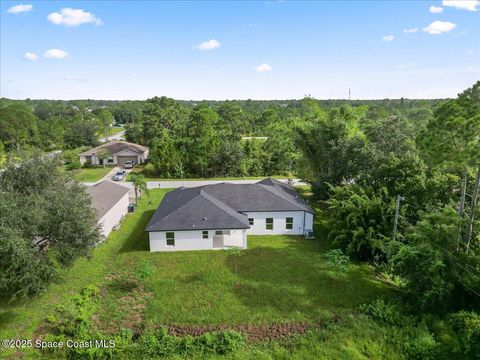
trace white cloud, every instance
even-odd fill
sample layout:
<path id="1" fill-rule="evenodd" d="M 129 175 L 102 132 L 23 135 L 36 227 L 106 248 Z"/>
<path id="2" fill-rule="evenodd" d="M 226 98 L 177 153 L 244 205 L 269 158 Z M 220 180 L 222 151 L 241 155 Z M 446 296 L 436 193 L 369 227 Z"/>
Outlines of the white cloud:
<path id="1" fill-rule="evenodd" d="M 391 42 L 396 38 L 392 35 L 385 35 L 387 36 L 383 36 L 382 39 L 383 41 L 387 42 Z"/>
<path id="2" fill-rule="evenodd" d="M 48 15 L 47 18 L 50 22 L 56 25 L 63 25 L 71 27 L 78 26 L 82 24 L 88 23 L 92 23 L 96 25 L 102 25 L 102 21 L 93 14 L 85 11 L 81 9 L 63 8 L 58 12 L 54 12 Z"/>
<path id="3" fill-rule="evenodd" d="M 46 51 L 45 51 L 43 55 L 44 57 L 49 58 L 62 59 L 68 56 L 69 54 L 69 53 L 63 50 L 59 49 L 50 49 Z"/>
<path id="4" fill-rule="evenodd" d="M 412 62 L 410 63 L 401 64 L 397 65 L 398 70 L 399 69 L 405 69 L 412 68 L 416 67 L 417 64 L 415 62 Z"/>
<path id="5" fill-rule="evenodd" d="M 418 31 L 418 27 L 414 28 L 404 29 L 403 32 L 408 34 L 409 33 L 416 33 Z"/>
<path id="6" fill-rule="evenodd" d="M 202 50 L 211 50 L 220 47 L 221 43 L 217 40 L 213 39 L 210 39 L 210 40 L 202 42 L 202 43 L 196 46 L 197 49 Z"/>
<path id="7" fill-rule="evenodd" d="M 423 31 L 432 34 L 436 35 L 448 32 L 456 28 L 456 24 L 446 21 L 441 21 L 437 20 L 428 25 L 427 27 L 423 28 Z"/>
<path id="8" fill-rule="evenodd" d="M 454 7 L 454 8 L 466 10 L 471 11 L 478 11 L 477 7 L 479 7 L 480 5 L 480 1 L 476 0 L 443 0 L 442 5 L 446 7 Z"/>
<path id="9" fill-rule="evenodd" d="M 57 78 L 53 78 L 50 80 L 55 81 L 72 82 L 85 82 L 88 80 L 75 76 L 68 75 Z"/>
<path id="10" fill-rule="evenodd" d="M 431 13 L 435 13 L 435 14 L 444 12 L 442 7 L 435 6 L 431 5 L 433 6 L 430 6 L 429 10 Z"/>
<path id="11" fill-rule="evenodd" d="M 254 68 L 254 69 L 256 72 L 261 73 L 272 71 L 273 69 L 269 64 L 263 63 L 262 64 Z"/>
<path id="12" fill-rule="evenodd" d="M 26 52 L 24 55 L 24 59 L 31 61 L 34 61 L 38 59 L 38 56 L 34 53 L 30 52 Z"/>
<path id="13" fill-rule="evenodd" d="M 465 30 L 461 32 L 451 36 L 455 37 L 458 37 L 468 34 L 469 31 L 467 30 Z"/>
<path id="14" fill-rule="evenodd" d="M 13 14 L 17 14 L 30 11 L 33 9 L 33 5 L 26 5 L 20 4 L 10 7 L 7 11 L 7 12 Z"/>

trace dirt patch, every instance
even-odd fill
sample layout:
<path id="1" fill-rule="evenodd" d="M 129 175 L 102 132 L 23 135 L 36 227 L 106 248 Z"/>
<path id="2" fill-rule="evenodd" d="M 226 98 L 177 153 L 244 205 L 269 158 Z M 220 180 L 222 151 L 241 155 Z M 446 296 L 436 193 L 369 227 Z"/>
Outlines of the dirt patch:
<path id="1" fill-rule="evenodd" d="M 235 325 L 208 325 L 202 326 L 180 325 L 164 325 L 170 335 L 182 337 L 187 336 L 200 336 L 205 333 L 219 331 L 233 330 L 241 333 L 245 335 L 248 341 L 254 342 L 259 341 L 266 341 L 282 339 L 295 335 L 300 335 L 309 330 L 325 327 L 327 322 L 320 321 L 313 323 L 304 322 L 292 323 L 278 323 L 262 325 L 243 324 Z M 340 321 L 340 317 L 336 315 L 332 321 L 336 322 Z"/>
<path id="2" fill-rule="evenodd" d="M 144 313 L 147 306 L 148 299 L 154 294 L 146 290 L 144 285 L 137 279 L 132 276 L 123 274 L 117 274 L 115 275 L 110 275 L 105 278 L 107 282 L 105 286 L 100 289 L 100 310 L 92 318 L 92 324 L 95 329 L 106 334 L 112 335 L 116 333 L 122 328 L 128 328 L 132 330 L 136 333 L 141 333 L 144 328 Z M 103 313 L 108 315 L 108 317 L 97 315 Z"/>

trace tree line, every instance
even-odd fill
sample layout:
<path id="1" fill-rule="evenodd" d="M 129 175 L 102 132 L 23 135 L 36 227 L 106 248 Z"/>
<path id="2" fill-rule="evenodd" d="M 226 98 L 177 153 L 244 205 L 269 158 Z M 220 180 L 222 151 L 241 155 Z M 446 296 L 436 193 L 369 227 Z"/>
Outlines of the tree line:
<path id="1" fill-rule="evenodd" d="M 366 116 L 387 116 L 384 114 L 401 114 L 414 120 L 428 115 L 437 100 L 414 100 L 336 101 L 311 99 L 275 101 L 178 101 L 164 97 L 143 101 L 111 101 L 83 100 L 65 101 L 27 100 L 17 101 L 0 98 L 0 162 L 7 152 L 13 156 L 18 149 L 39 148 L 47 151 L 56 149 L 73 150 L 66 153 L 69 162 L 84 148 L 98 145 L 99 135 L 106 135 L 112 123 L 123 124 L 127 127 L 127 140 L 149 146 L 151 150 L 151 159 L 145 170 L 146 175 L 177 178 L 186 177 L 296 175 L 301 152 L 295 138 L 298 130 L 307 127 L 318 111 L 326 112 L 339 106 L 361 112 Z"/>
<path id="2" fill-rule="evenodd" d="M 412 323 L 422 326 L 430 342 L 413 357 L 424 358 L 478 358 L 480 351 L 480 228 L 478 200 L 480 184 L 480 81 L 454 98 L 434 105 L 433 111 L 421 109 L 410 115 L 380 113 L 371 108 L 362 111 L 345 107 L 320 112 L 299 132 L 297 142 L 302 154 L 298 169 L 300 176 L 311 184 L 315 198 L 323 210 L 320 215 L 326 219 L 328 239 L 333 246 L 356 260 L 370 263 L 380 275 L 391 280 L 402 292 L 397 302 L 373 304 L 368 310 L 376 317 L 401 324 L 402 328 L 411 328 Z M 450 335 L 450 343 L 444 339 Z M 414 317 L 406 318 L 407 313 Z"/>

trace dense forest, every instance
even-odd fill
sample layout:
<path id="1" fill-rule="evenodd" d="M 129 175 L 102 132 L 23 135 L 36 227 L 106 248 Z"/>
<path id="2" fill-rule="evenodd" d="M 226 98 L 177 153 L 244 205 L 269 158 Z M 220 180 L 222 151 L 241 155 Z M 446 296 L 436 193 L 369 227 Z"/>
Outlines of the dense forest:
<path id="1" fill-rule="evenodd" d="M 370 101 L 322 100 L 307 98 L 300 100 L 270 101 L 177 101 L 163 97 L 143 101 L 111 101 L 89 100 L 60 101 L 40 100 L 18 100 L 0 99 L 0 158 L 5 159 L 5 151 L 15 157 L 16 150 L 32 148 L 50 151 L 58 149 L 81 150 L 98 144 L 98 135 L 106 133 L 113 123 L 126 126 L 126 140 L 146 145 L 151 148 L 151 159 L 145 170 L 146 175 L 177 178 L 186 177 L 293 175 L 297 173 L 300 157 L 299 134 L 317 118 L 326 118 L 331 110 L 340 109 L 343 117 L 353 117 L 366 127 L 369 120 L 392 118 L 399 122 L 409 121 L 418 132 L 432 116 L 432 110 L 439 100 L 374 100 Z"/>
<path id="2" fill-rule="evenodd" d="M 0 99 L 0 161 L 18 161 L 20 151 L 25 149 L 72 150 L 96 145 L 100 134 L 106 133 L 113 123 L 125 125 L 127 140 L 151 147 L 150 159 L 144 171 L 154 176 L 171 177 L 191 177 L 288 175 L 299 177 L 311 185 L 312 199 L 324 226 L 325 238 L 334 250 L 332 263 L 355 261 L 368 264 L 377 274 L 398 289 L 398 295 L 365 304 L 361 311 L 397 330 L 392 336 L 407 358 L 425 359 L 444 358 L 478 358 L 480 351 L 480 219 L 478 200 L 480 189 L 480 81 L 454 99 L 436 100 L 322 101 L 310 98 L 287 101 L 257 101 L 189 102 L 157 97 L 144 101 L 62 101 L 30 100 L 18 101 Z M 17 176 L 36 177 L 32 172 L 24 174 L 17 169 L 14 176 L 2 178 L 4 188 L 18 189 Z M 25 275 L 21 279 L 37 284 L 30 288 L 32 294 L 39 290 L 42 281 Z M 12 278 L 0 285 L 5 290 L 15 286 L 15 273 Z M 95 237 L 85 232 L 85 250 Z M 64 235 L 60 234 L 57 242 L 59 251 L 64 248 Z M 62 178 L 62 185 L 69 182 L 52 168 L 48 172 Z M 16 251 L 12 241 L 6 251 Z M 32 251 L 25 249 L 27 263 Z M 52 179 L 48 187 L 58 186 Z M 48 177 L 44 171 L 39 176 Z"/>

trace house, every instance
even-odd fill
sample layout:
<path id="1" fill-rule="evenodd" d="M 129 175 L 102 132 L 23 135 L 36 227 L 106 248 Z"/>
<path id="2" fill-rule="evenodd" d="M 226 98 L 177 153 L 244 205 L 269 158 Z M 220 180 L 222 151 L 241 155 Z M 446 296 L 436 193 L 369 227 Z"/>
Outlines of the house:
<path id="1" fill-rule="evenodd" d="M 107 237 L 114 228 L 119 224 L 121 220 L 128 212 L 129 198 L 129 188 L 117 184 L 107 180 L 94 185 L 86 187 L 86 191 L 90 197 L 92 206 L 96 211 L 97 221 L 101 228 L 103 236 Z"/>
<path id="2" fill-rule="evenodd" d="M 298 194 L 293 187 L 274 179 L 265 179 L 253 184 L 238 184 L 224 183 L 188 188 L 179 188 L 166 194 L 146 228 L 149 235 L 150 251 L 202 250 L 213 249 L 220 249 L 233 246 L 247 249 L 247 235 L 276 235 L 280 234 L 293 235 L 303 235 L 306 230 L 313 230 L 313 210 Z"/>
<path id="3" fill-rule="evenodd" d="M 113 140 L 79 154 L 79 159 L 81 164 L 89 163 L 93 165 L 103 165 L 103 161 L 107 165 L 113 165 L 124 166 L 126 161 L 135 161 L 136 164 L 144 163 L 149 154 L 149 148 L 141 145 L 123 141 Z M 97 154 L 101 150 L 106 150 L 111 155 L 103 160 L 98 158 Z"/>

